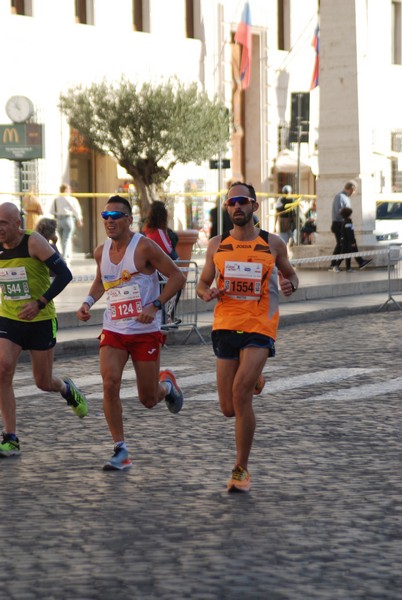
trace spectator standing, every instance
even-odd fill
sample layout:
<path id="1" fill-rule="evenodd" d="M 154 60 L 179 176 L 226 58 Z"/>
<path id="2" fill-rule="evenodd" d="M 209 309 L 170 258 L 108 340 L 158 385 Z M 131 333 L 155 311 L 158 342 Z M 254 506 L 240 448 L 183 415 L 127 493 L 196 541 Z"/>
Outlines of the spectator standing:
<path id="1" fill-rule="evenodd" d="M 344 208 L 351 208 L 351 196 L 357 191 L 357 185 L 355 181 L 351 180 L 344 185 L 344 189 L 335 196 L 332 205 L 332 217 L 331 232 L 335 235 L 336 243 L 333 253 L 335 255 L 340 254 L 342 250 L 342 244 L 341 235 L 343 219 L 340 212 Z M 332 259 L 329 270 L 331 271 L 339 272 L 342 260 Z"/>
<path id="2" fill-rule="evenodd" d="M 25 217 L 25 229 L 31 230 L 35 230 L 37 224 L 39 220 L 43 214 L 43 208 L 34 190 L 33 189 L 23 197 L 23 206 Z"/>
<path id="3" fill-rule="evenodd" d="M 178 240 L 178 236 L 173 230 L 168 227 L 168 215 L 166 207 L 164 203 L 160 201 L 154 201 L 151 206 L 148 214 L 145 220 L 142 230 L 143 234 L 157 243 L 160 248 L 173 260 L 178 260 L 179 256 L 176 251 L 176 247 Z M 164 325 L 169 320 L 171 324 L 178 324 L 180 321 L 175 318 L 175 313 L 181 294 L 180 289 L 171 303 L 171 309 L 163 306 L 162 313 L 162 320 Z M 164 278 L 160 276 L 160 282 L 164 281 Z"/>
<path id="4" fill-rule="evenodd" d="M 62 255 L 67 264 L 71 264 L 72 254 L 73 237 L 76 230 L 76 226 L 82 227 L 83 223 L 82 211 L 79 202 L 75 197 L 71 195 L 71 187 L 67 184 L 63 183 L 59 189 L 61 194 L 54 199 L 49 212 L 56 218 L 60 241 Z"/>
<path id="5" fill-rule="evenodd" d="M 301 229 L 302 238 L 301 242 L 305 245 L 311 245 L 314 241 L 314 234 L 316 231 L 316 220 L 317 216 L 316 205 L 316 201 L 314 200 L 313 204 L 307 211 L 305 215 L 305 222 Z"/>
<path id="6" fill-rule="evenodd" d="M 2 290 L 0 308 L 0 410 L 4 428 L 3 439 L 0 445 L 0 457 L 6 458 L 20 455 L 20 443 L 17 436 L 16 401 L 13 386 L 13 380 L 19 357 L 23 350 L 29 350 L 34 380 L 39 389 L 48 392 L 59 392 L 78 417 L 85 417 L 87 413 L 87 405 L 85 397 L 78 389 L 69 377 L 60 378 L 53 375 L 54 347 L 56 343 L 57 321 L 53 299 L 61 292 L 72 279 L 71 273 L 62 259 L 39 233 L 21 229 L 21 217 L 18 209 L 14 204 L 7 202 L 0 205 L 0 285 Z M 49 269 L 55 273 L 53 281 L 49 280 Z"/>
<path id="7" fill-rule="evenodd" d="M 175 248 L 179 237 L 168 226 L 168 214 L 165 205 L 162 201 L 154 201 L 151 205 L 143 226 L 142 231 L 143 234 L 157 243 L 164 252 L 173 260 L 177 260 L 179 258 Z"/>
<path id="8" fill-rule="evenodd" d="M 281 238 L 286 244 L 291 240 L 293 240 L 293 234 L 296 224 L 296 218 L 295 211 L 287 209 L 288 205 L 292 205 L 293 200 L 287 196 L 292 194 L 292 188 L 290 185 L 286 185 L 282 188 L 282 192 L 286 196 L 281 196 L 277 201 L 275 205 L 276 215 L 275 221 L 277 226 L 277 230 Z"/>
<path id="9" fill-rule="evenodd" d="M 36 227 L 36 231 L 45 238 L 56 253 L 61 256 L 60 251 L 57 246 L 58 237 L 56 232 L 57 228 L 57 223 L 55 219 L 45 218 L 44 216 L 38 223 Z M 50 276 L 54 278 L 55 274 L 54 271 L 50 271 Z"/>

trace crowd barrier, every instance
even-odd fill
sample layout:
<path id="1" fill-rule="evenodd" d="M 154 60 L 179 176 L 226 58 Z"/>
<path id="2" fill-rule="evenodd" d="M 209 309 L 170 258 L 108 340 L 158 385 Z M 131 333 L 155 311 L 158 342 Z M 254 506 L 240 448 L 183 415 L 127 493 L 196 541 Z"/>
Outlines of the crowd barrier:
<path id="1" fill-rule="evenodd" d="M 400 304 L 395 300 L 394 296 L 401 293 L 400 285 L 401 275 L 401 270 L 400 266 L 401 260 L 401 246 L 390 246 L 381 250 L 374 250 L 323 256 L 294 259 L 290 259 L 292 266 L 301 266 L 316 263 L 324 262 L 330 264 L 332 260 L 337 260 L 349 258 L 353 259 L 357 257 L 368 258 L 373 258 L 376 256 L 385 256 L 387 264 L 388 286 L 388 297 L 384 303 L 379 307 L 378 312 L 388 307 L 390 303 L 394 304 L 399 310 L 402 310 Z"/>
<path id="2" fill-rule="evenodd" d="M 199 309 L 198 304 L 199 300 L 196 291 L 198 280 L 198 264 L 194 261 L 186 261 L 178 260 L 174 261 L 186 277 L 186 284 L 182 290 L 165 304 L 163 308 L 163 320 L 162 331 L 167 332 L 182 329 L 188 329 L 189 331 L 183 341 L 184 345 L 187 342 L 193 332 L 195 333 L 203 344 L 207 344 L 198 328 L 198 315 Z M 161 285 L 163 286 L 166 280 L 161 274 Z"/>

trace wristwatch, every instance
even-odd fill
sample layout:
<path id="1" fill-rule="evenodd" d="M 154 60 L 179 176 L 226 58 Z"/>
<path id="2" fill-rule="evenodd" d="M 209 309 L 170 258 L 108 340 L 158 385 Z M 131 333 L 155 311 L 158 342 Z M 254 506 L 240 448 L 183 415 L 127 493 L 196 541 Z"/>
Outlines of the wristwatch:
<path id="1" fill-rule="evenodd" d="M 46 303 L 45 303 L 39 299 L 36 300 L 37 305 L 40 310 L 44 309 L 46 307 Z"/>
<path id="2" fill-rule="evenodd" d="M 162 302 L 161 304 L 160 300 L 157 299 L 152 302 L 153 306 L 157 308 L 159 310 L 163 309 L 162 308 Z"/>

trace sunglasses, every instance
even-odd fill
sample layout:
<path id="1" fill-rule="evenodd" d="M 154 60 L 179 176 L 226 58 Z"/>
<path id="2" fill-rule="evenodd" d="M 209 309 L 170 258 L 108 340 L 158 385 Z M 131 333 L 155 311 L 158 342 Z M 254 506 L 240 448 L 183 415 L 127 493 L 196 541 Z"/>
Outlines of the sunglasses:
<path id="1" fill-rule="evenodd" d="M 254 202 L 256 201 L 252 198 L 243 196 L 234 196 L 236 197 L 227 198 L 226 201 L 226 206 L 230 206 L 233 207 L 237 202 L 240 206 L 244 206 Z"/>
<path id="2" fill-rule="evenodd" d="M 113 220 L 117 220 L 124 217 L 129 217 L 130 215 L 120 211 L 105 211 L 101 212 L 101 215 L 104 220 L 106 220 L 110 217 Z"/>

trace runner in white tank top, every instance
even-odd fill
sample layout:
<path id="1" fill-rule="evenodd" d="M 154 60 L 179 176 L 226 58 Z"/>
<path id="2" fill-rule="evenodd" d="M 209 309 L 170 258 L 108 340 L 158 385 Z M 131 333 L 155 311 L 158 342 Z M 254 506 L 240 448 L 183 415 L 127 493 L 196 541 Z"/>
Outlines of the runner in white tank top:
<path id="1" fill-rule="evenodd" d="M 110 259 L 110 250 L 112 243 L 111 239 L 106 240 L 103 247 L 100 269 L 103 283 L 107 298 L 107 308 L 104 313 L 103 328 L 112 331 L 123 334 L 145 333 L 159 331 L 161 324 L 161 310 L 156 313 L 154 321 L 148 324 L 139 322 L 135 317 L 142 311 L 142 307 L 149 305 L 159 297 L 160 287 L 156 270 L 150 275 L 138 272 L 134 258 L 136 249 L 139 242 L 143 237 L 141 234 L 135 233 L 132 238 L 121 261 L 117 264 L 112 263 Z M 126 297 L 128 302 L 123 302 Z"/>
<path id="2" fill-rule="evenodd" d="M 107 297 L 107 307 L 104 314 L 103 329 L 100 338 L 100 367 L 103 383 L 103 406 L 105 415 L 114 443 L 114 454 L 104 465 L 104 470 L 123 470 L 132 467 L 124 437 L 123 414 L 120 392 L 123 371 L 128 359 L 131 358 L 136 374 L 137 391 L 140 402 L 147 408 L 152 408 L 164 398 L 170 412 L 178 414 L 183 404 L 183 395 L 172 372 L 168 370 L 160 371 L 160 350 L 164 339 L 160 330 L 162 305 L 179 291 L 185 285 L 185 277 L 175 264 L 154 241 L 131 231 L 132 218 L 130 202 L 119 196 L 113 196 L 108 201 L 102 214 L 107 240 L 95 249 L 94 256 L 97 263 L 97 272 L 88 296 L 77 312 L 78 318 L 83 321 L 90 320 L 90 307 L 106 293 Z M 158 271 L 167 279 L 162 289 L 159 288 Z"/>

